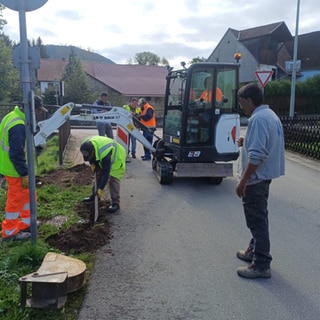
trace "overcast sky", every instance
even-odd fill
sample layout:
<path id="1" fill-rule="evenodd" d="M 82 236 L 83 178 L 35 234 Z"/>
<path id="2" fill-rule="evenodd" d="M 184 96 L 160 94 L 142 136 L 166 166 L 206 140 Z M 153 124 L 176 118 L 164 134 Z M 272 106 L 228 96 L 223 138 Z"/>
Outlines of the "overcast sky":
<path id="1" fill-rule="evenodd" d="M 297 0 L 273 0 L 259 1 L 237 0 L 164 0 L 160 1 L 150 0 L 49 0 L 42 7 L 34 11 L 26 13 L 27 31 L 27 37 L 31 40 L 41 37 L 43 44 L 72 45 L 91 50 L 104 56 L 119 64 L 124 64 L 138 52 L 149 51 L 166 58 L 172 67 L 178 67 L 181 61 L 189 62 L 194 57 L 208 57 L 229 28 L 240 30 L 277 22 L 284 21 L 294 36 L 296 27 Z M 300 0 L 299 34 L 320 31 L 319 14 L 320 0 Z M 19 42 L 19 13 L 10 9 L 4 9 L 3 17 L 8 23 L 4 29 L 4 33 L 10 36 L 12 40 Z"/>

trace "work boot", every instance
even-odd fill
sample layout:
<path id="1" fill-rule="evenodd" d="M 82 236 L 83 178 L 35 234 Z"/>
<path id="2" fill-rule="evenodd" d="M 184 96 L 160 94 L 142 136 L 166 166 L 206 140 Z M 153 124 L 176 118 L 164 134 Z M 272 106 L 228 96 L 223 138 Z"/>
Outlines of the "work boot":
<path id="1" fill-rule="evenodd" d="M 90 202 L 94 201 L 94 196 L 92 193 L 90 196 L 83 199 L 82 202 Z"/>
<path id="2" fill-rule="evenodd" d="M 8 240 L 19 241 L 27 240 L 31 237 L 31 233 L 27 232 L 20 232 L 22 231 L 19 232 L 13 236 L 5 238 L 2 238 L 3 241 L 10 241 Z"/>
<path id="3" fill-rule="evenodd" d="M 113 213 L 119 210 L 120 209 L 119 204 L 112 204 L 107 210 L 108 213 Z"/>
<path id="4" fill-rule="evenodd" d="M 236 252 L 236 256 L 241 260 L 248 262 L 252 262 L 253 258 L 253 248 L 249 247 L 245 250 L 240 250 Z"/>
<path id="5" fill-rule="evenodd" d="M 136 157 L 136 155 L 134 154 L 132 154 L 132 158 L 135 159 Z"/>
<path id="6" fill-rule="evenodd" d="M 28 232 L 28 234 L 31 230 L 31 226 L 30 226 L 26 228 L 21 230 L 23 232 Z M 36 223 L 37 230 L 40 226 L 41 224 L 41 222 L 37 220 Z"/>
<path id="7" fill-rule="evenodd" d="M 270 268 L 259 268 L 257 267 L 253 264 L 249 264 L 249 265 L 245 267 L 241 267 L 237 269 L 237 272 L 240 277 L 248 278 L 252 279 L 257 278 L 271 278 L 271 272 Z"/>

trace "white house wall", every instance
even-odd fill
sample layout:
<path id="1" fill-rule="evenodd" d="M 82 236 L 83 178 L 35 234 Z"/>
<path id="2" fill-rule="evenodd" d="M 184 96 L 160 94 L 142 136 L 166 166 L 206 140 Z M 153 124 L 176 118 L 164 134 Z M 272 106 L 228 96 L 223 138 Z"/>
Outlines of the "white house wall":
<path id="1" fill-rule="evenodd" d="M 217 46 L 208 58 L 207 62 L 226 62 L 233 63 L 235 62 L 234 55 L 236 52 L 240 52 L 242 56 L 241 60 L 239 61 L 240 65 L 239 76 L 240 83 L 245 83 L 255 81 L 257 81 L 255 74 L 255 72 L 258 68 L 257 62 L 253 56 L 241 42 L 237 40 L 232 31 L 229 28 Z"/>

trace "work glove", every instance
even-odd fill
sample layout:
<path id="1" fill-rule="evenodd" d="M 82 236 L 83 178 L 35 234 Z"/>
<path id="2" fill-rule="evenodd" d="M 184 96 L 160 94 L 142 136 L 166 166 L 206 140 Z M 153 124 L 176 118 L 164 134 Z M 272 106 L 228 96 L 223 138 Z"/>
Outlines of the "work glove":
<path id="1" fill-rule="evenodd" d="M 92 172 L 94 173 L 96 169 L 96 168 L 95 164 L 91 164 L 91 166 L 90 167 Z"/>
<path id="2" fill-rule="evenodd" d="M 103 190 L 102 189 L 98 189 L 97 192 L 98 197 L 101 199 Z"/>
<path id="3" fill-rule="evenodd" d="M 28 176 L 23 176 L 22 179 L 22 188 L 27 189 L 29 188 L 29 181 Z"/>

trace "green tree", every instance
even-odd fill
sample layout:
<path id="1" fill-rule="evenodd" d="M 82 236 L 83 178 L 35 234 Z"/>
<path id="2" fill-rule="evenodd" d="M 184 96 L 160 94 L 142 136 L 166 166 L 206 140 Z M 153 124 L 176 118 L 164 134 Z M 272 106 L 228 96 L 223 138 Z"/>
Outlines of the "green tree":
<path id="1" fill-rule="evenodd" d="M 40 57 L 43 58 L 50 58 L 49 54 L 48 54 L 46 46 L 44 45 L 42 40 L 39 36 L 36 41 L 36 45 L 39 47 Z"/>
<path id="2" fill-rule="evenodd" d="M 56 95 L 57 94 L 55 88 L 50 86 L 51 87 L 46 88 L 46 89 L 42 96 L 43 97 L 43 101 L 45 105 L 54 105 L 58 104 L 57 100 Z"/>
<path id="3" fill-rule="evenodd" d="M 82 66 L 79 58 L 72 52 L 70 53 L 68 63 L 65 68 L 62 80 L 64 81 L 65 89 L 65 94 L 64 101 L 67 102 L 82 103 L 86 103 L 91 102 L 94 98 L 92 93 L 90 90 L 87 76 Z"/>
<path id="4" fill-rule="evenodd" d="M 12 47 L 6 44 L 2 37 L 0 37 L 0 99 L 1 103 L 7 103 L 11 102 L 20 98 L 19 91 L 19 76 L 18 72 L 14 67 L 12 61 Z"/>
<path id="5" fill-rule="evenodd" d="M 2 12 L 5 8 L 0 2 L 0 31 L 2 31 L 4 26 L 8 23 L 7 22 L 4 18 L 3 20 L 3 16 Z"/>
<path id="6" fill-rule="evenodd" d="M 136 63 L 140 65 L 150 65 L 157 66 L 161 65 L 164 66 L 169 65 L 169 63 L 167 59 L 163 57 L 161 58 L 157 55 L 151 52 L 145 51 L 146 52 L 142 52 L 135 54 L 134 61 Z M 128 60 L 131 61 L 131 60 L 132 59 Z"/>
<path id="7" fill-rule="evenodd" d="M 207 59 L 203 57 L 200 58 L 199 56 L 194 58 L 188 63 L 191 64 L 205 62 L 207 61 Z"/>

